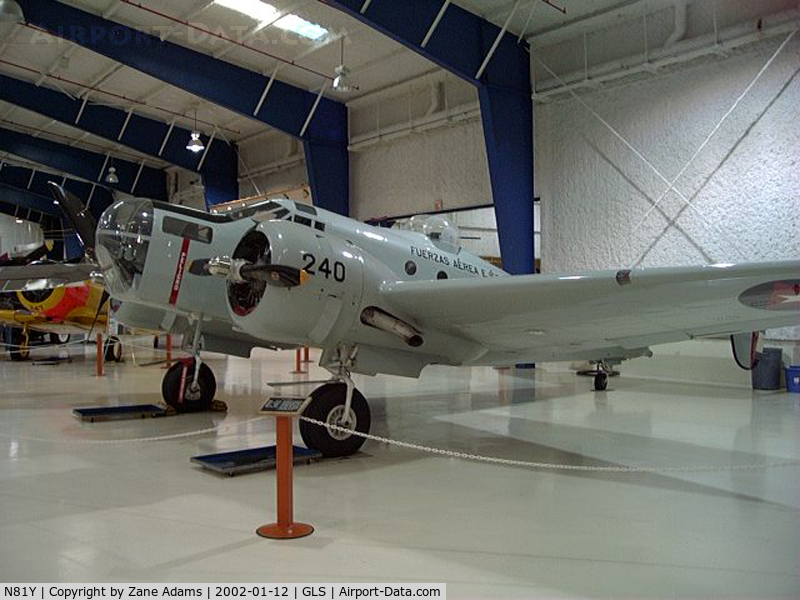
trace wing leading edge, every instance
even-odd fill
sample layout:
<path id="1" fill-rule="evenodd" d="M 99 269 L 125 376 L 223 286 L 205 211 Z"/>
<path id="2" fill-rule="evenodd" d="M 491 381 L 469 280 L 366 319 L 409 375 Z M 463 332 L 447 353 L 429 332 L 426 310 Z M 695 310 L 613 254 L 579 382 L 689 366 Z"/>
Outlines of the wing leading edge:
<path id="1" fill-rule="evenodd" d="M 481 345 L 485 351 L 468 364 L 502 364 L 522 360 L 558 360 L 622 358 L 640 355 L 651 345 L 717 334 L 727 334 L 800 324 L 800 261 L 575 273 L 498 278 L 394 283 L 382 287 L 381 295 L 390 310 L 405 316 L 422 331 L 447 333 Z"/>

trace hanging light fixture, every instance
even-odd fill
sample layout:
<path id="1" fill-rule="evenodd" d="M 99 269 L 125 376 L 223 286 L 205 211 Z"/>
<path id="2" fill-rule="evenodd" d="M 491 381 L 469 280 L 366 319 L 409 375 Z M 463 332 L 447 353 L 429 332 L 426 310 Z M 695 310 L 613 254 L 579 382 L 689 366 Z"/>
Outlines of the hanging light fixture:
<path id="1" fill-rule="evenodd" d="M 336 75 L 331 88 L 335 91 L 345 93 L 359 90 L 359 87 L 352 85 L 347 81 L 351 71 L 345 64 L 344 55 L 345 37 L 342 37 L 341 44 L 341 61 L 340 65 L 336 67 L 334 71 Z"/>
<path id="2" fill-rule="evenodd" d="M 24 21 L 24 15 L 20 6 L 16 0 L 0 0 L 0 21 L 20 23 Z"/>
<path id="3" fill-rule="evenodd" d="M 205 146 L 201 139 L 201 135 L 197 129 L 197 110 L 195 110 L 195 125 L 193 130 L 190 135 L 190 140 L 186 147 L 186 149 L 196 154 L 204 150 L 205 150 Z"/>
<path id="4" fill-rule="evenodd" d="M 116 167 L 110 166 L 105 180 L 106 183 L 115 185 L 119 183 L 119 179 L 116 173 Z"/>

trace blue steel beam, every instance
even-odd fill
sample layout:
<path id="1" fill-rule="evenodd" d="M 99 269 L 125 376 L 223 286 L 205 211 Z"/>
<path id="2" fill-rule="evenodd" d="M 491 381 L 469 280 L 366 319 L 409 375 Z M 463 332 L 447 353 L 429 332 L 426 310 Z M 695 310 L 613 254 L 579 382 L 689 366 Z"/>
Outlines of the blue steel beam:
<path id="1" fill-rule="evenodd" d="M 126 111 L 94 103 L 71 97 L 61 92 L 39 86 L 0 74 L 0 99 L 114 142 L 118 142 L 145 154 L 191 171 L 198 172 L 203 176 L 206 190 L 206 202 L 208 206 L 239 198 L 237 153 L 235 147 L 217 138 L 208 146 L 210 139 L 206 136 L 200 136 L 209 149 L 206 157 L 188 152 L 185 147 L 190 138 L 190 130 L 132 113 L 130 119 Z"/>
<path id="2" fill-rule="evenodd" d="M 527 45 L 518 43 L 512 35 L 503 35 L 481 77 L 476 76 L 501 32 L 499 27 L 454 4 L 445 5 L 445 0 L 319 0 L 348 14 L 476 86 L 478 90 L 503 266 L 509 273 L 533 273 L 534 260 L 533 185 L 533 110 L 530 75 L 530 61 Z"/>
<path id="3" fill-rule="evenodd" d="M 77 178 L 100 183 L 104 181 L 108 169 L 112 163 L 105 155 L 47 140 L 0 127 L 0 150 L 7 152 L 34 162 L 71 175 Z M 125 160 L 113 158 L 113 164 L 120 182 L 112 187 L 123 192 L 164 201 L 167 201 L 166 176 L 163 171 Z"/>
<path id="4" fill-rule="evenodd" d="M 60 212 L 57 206 L 53 204 L 53 200 L 22 187 L 18 187 L 4 181 L 0 181 L 0 202 L 9 205 L 20 208 L 18 214 L 21 218 L 25 218 L 26 211 L 31 211 L 54 217 L 61 217 Z"/>
<path id="5" fill-rule="evenodd" d="M 46 200 L 43 207 L 35 209 L 45 213 L 47 208 L 54 208 L 53 201 L 47 183 L 53 181 L 64 184 L 64 187 L 86 202 L 91 198 L 90 210 L 96 217 L 113 201 L 114 197 L 111 190 L 99 184 L 94 186 L 94 192 L 92 192 L 93 184 L 86 182 L 54 175 L 44 172 L 21 167 L 4 165 L 0 172 L 0 183 L 19 189 L 24 189 L 38 198 L 42 198 Z M 56 208 L 55 214 L 60 217 L 60 212 Z"/>
<path id="6" fill-rule="evenodd" d="M 221 60 L 183 46 L 169 42 L 54 0 L 19 0 L 28 23 L 214 103 L 302 140 L 308 154 L 324 154 L 328 160 L 323 162 L 307 155 L 307 163 L 314 201 L 321 207 L 346 214 L 349 209 L 349 178 L 347 110 L 345 105 L 323 97 L 318 104 L 307 127 L 306 122 L 317 100 L 316 94 Z M 332 146 L 340 146 L 337 152 L 328 150 Z"/>

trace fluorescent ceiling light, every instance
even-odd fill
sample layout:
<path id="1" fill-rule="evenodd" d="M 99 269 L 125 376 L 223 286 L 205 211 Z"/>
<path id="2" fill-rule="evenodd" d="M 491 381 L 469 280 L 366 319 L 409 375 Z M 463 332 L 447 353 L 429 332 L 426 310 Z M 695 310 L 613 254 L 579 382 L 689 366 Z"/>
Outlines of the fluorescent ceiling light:
<path id="1" fill-rule="evenodd" d="M 258 22 L 260 26 L 273 25 L 281 29 L 292 32 L 312 40 L 320 39 L 328 33 L 327 29 L 317 24 L 308 21 L 294 14 L 287 14 L 278 19 L 281 13 L 276 7 L 260 0 L 215 0 L 215 4 L 234 10 L 247 16 Z"/>
<path id="2" fill-rule="evenodd" d="M 326 35 L 329 31 L 321 26 L 308 21 L 294 14 L 289 14 L 276 21 L 273 25 L 281 29 L 292 32 L 312 40 L 316 40 Z"/>
<path id="3" fill-rule="evenodd" d="M 215 4 L 237 11 L 250 17 L 260 23 L 269 22 L 273 20 L 278 16 L 279 12 L 275 7 L 260 0 L 215 0 Z"/>

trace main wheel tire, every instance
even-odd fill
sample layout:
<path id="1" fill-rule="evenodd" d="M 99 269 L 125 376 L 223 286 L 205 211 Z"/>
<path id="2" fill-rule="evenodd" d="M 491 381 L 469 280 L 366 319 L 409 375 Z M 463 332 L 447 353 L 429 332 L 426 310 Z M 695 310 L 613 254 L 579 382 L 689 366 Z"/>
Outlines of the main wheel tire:
<path id="1" fill-rule="evenodd" d="M 27 361 L 30 357 L 30 348 L 28 335 L 20 329 L 12 329 L 11 334 L 11 344 L 9 350 L 11 360 L 19 362 L 22 361 Z"/>
<path id="2" fill-rule="evenodd" d="M 118 363 L 121 362 L 122 356 L 122 344 L 118 337 L 114 336 L 106 339 L 103 344 L 105 361 Z"/>
<path id="3" fill-rule="evenodd" d="M 600 372 L 596 375 L 594 379 L 594 389 L 597 391 L 605 391 L 607 387 L 608 381 L 608 374 Z"/>
<path id="4" fill-rule="evenodd" d="M 54 345 L 60 345 L 69 343 L 71 336 L 67 332 L 67 334 L 49 333 L 49 339 L 50 343 Z"/>
<path id="5" fill-rule="evenodd" d="M 366 438 L 333 430 L 301 419 L 299 425 L 301 436 L 307 447 L 321 452 L 324 457 L 339 457 L 352 455 L 359 450 Z M 343 421 L 346 392 L 346 383 L 329 383 L 317 388 L 311 395 L 313 399 L 302 415 L 328 424 L 338 425 Z M 371 425 L 371 415 L 368 403 L 362 393 L 356 389 L 353 393 L 350 412 L 350 428 L 361 433 L 368 433 Z"/>
<path id="6" fill-rule="evenodd" d="M 180 413 L 203 411 L 210 409 L 216 393 L 216 380 L 212 370 L 203 362 L 200 367 L 198 381 L 200 389 L 199 397 L 194 397 L 190 392 L 190 385 L 194 380 L 195 365 L 194 360 L 178 361 L 168 369 L 162 381 L 162 395 L 166 404 Z M 186 379 L 183 386 L 183 398 L 180 397 L 181 391 L 181 380 L 183 375 L 184 365 L 186 369 Z"/>

